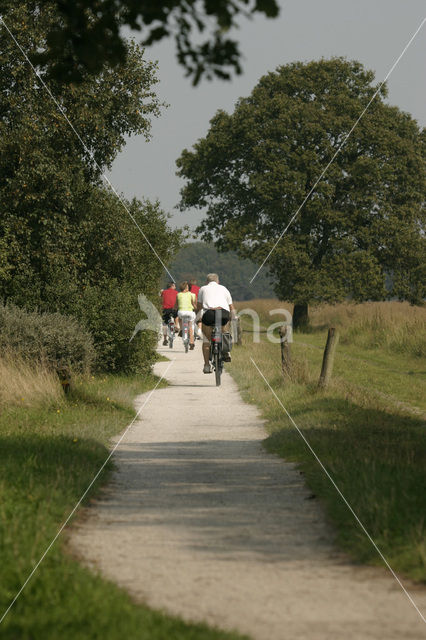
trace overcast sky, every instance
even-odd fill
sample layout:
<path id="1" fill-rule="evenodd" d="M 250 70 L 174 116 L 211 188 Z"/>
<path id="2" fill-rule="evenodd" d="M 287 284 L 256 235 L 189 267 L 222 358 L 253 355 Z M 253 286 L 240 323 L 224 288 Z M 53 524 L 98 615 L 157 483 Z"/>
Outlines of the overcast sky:
<path id="1" fill-rule="evenodd" d="M 280 65 L 298 60 L 307 61 L 323 57 L 340 56 L 358 60 L 375 72 L 377 82 L 382 81 L 426 15 L 426 4 L 424 0 L 289 0 L 281 3 L 281 16 L 273 21 L 258 17 L 250 21 L 242 19 L 237 34 L 243 56 L 243 74 L 230 81 L 204 82 L 194 89 L 176 62 L 173 42 L 165 41 L 147 50 L 146 57 L 158 60 L 160 84 L 156 86 L 160 98 L 170 104 L 159 119 L 153 121 L 152 141 L 148 143 L 140 136 L 131 138 L 115 162 L 109 176 L 114 186 L 128 197 L 136 196 L 159 200 L 163 208 L 174 216 L 171 221 L 172 226 L 196 226 L 201 214 L 194 212 L 181 213 L 174 208 L 178 201 L 182 181 L 175 176 L 175 162 L 184 148 L 191 148 L 195 141 L 207 133 L 209 121 L 218 108 L 231 112 L 238 97 L 248 95 L 262 75 Z M 422 126 L 426 126 L 426 23 L 388 80 L 389 102 L 412 114 Z"/>

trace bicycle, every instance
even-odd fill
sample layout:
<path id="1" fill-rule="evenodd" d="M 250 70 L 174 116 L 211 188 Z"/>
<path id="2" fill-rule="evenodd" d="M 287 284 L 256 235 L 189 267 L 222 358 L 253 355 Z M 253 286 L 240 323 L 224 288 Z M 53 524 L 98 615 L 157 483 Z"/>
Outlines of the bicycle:
<path id="1" fill-rule="evenodd" d="M 189 349 L 189 343 L 190 339 L 189 332 L 189 328 L 191 320 L 191 316 L 183 315 L 182 314 L 181 320 L 182 334 L 182 338 L 185 350 L 185 353 L 187 353 Z"/>
<path id="2" fill-rule="evenodd" d="M 221 382 L 221 376 L 223 369 L 223 356 L 222 351 L 223 347 L 222 342 L 223 338 L 222 327 L 219 325 L 215 325 L 212 330 L 210 348 L 210 360 L 212 364 L 213 368 L 215 372 L 215 376 L 216 386 L 220 386 Z"/>
<path id="3" fill-rule="evenodd" d="M 175 323 L 173 315 L 170 315 L 167 326 L 167 327 L 169 346 L 170 349 L 173 348 L 173 342 L 175 334 Z"/>

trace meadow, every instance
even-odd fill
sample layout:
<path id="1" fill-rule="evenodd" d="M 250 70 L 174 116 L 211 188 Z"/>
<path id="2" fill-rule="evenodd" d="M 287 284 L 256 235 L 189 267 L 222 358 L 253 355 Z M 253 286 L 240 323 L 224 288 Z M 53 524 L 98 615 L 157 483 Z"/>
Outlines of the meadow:
<path id="1" fill-rule="evenodd" d="M 272 393 L 272 388 L 328 471 L 394 570 L 421 582 L 426 582 L 426 494 L 425 361 L 426 309 L 395 302 L 383 303 L 324 305 L 311 310 L 309 329 L 294 334 L 291 376 L 284 378 L 281 371 L 280 346 L 268 341 L 265 329 L 271 323 L 281 320 L 283 316 L 268 314 L 272 310 L 292 306 L 273 300 L 250 301 L 250 307 L 258 313 L 263 331 L 255 343 L 252 322 L 248 316 L 242 316 L 243 346 L 233 348 L 233 361 L 229 369 L 236 380 L 245 399 L 260 408 L 269 435 L 265 442 L 266 449 L 298 464 L 315 499 L 320 500 L 335 531 L 336 542 L 356 562 L 382 564 L 381 559 Z M 331 384 L 324 390 L 317 388 L 327 330 L 331 326 L 338 327 L 340 334 Z M 268 384 L 263 381 L 252 360 L 264 375 Z M 238 308 L 247 308 L 248 303 L 239 303 Z"/>

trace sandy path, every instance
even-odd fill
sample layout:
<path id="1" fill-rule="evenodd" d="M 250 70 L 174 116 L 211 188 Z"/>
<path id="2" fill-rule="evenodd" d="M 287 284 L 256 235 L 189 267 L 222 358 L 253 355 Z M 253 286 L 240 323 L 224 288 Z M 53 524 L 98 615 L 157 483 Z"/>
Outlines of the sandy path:
<path id="1" fill-rule="evenodd" d="M 110 486 L 95 506 L 87 509 L 87 518 L 74 528 L 70 544 L 86 562 L 154 608 L 163 609 L 189 620 L 204 621 L 224 629 L 236 629 L 258 640 L 319 640 L 418 639 L 426 637 L 426 626 L 392 577 L 385 570 L 354 567 L 331 546 L 332 535 L 315 500 L 308 500 L 309 493 L 295 467 L 264 451 L 260 443 L 266 435 L 256 410 L 241 401 L 235 382 L 226 374 L 221 388 L 215 388 L 213 376 L 202 375 L 199 343 L 195 352 L 184 354 L 179 339 L 172 354 L 175 359 L 166 376 L 173 386 L 156 391 L 114 455 L 118 469 Z M 415 588 L 411 594 L 422 611 L 426 612 L 426 589 Z M 156 364 L 156 374 L 164 372 L 169 363 Z M 136 398 L 139 407 L 146 396 Z"/>

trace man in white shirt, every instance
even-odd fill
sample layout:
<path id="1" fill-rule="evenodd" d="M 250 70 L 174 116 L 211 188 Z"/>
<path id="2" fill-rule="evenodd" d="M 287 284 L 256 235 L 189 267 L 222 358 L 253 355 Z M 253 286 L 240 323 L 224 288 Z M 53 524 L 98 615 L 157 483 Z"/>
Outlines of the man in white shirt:
<path id="1" fill-rule="evenodd" d="M 205 337 L 203 341 L 203 349 L 204 364 L 203 373 L 211 373 L 211 369 L 209 359 L 211 334 L 217 318 L 222 326 L 222 331 L 226 331 L 226 326 L 229 322 L 231 315 L 234 317 L 235 313 L 231 295 L 227 288 L 219 284 L 219 278 L 217 274 L 212 273 L 207 275 L 207 284 L 200 288 L 198 295 L 198 312 L 203 311 L 202 320 L 202 330 Z M 231 357 L 229 352 L 223 352 L 223 361 L 230 361 Z"/>

